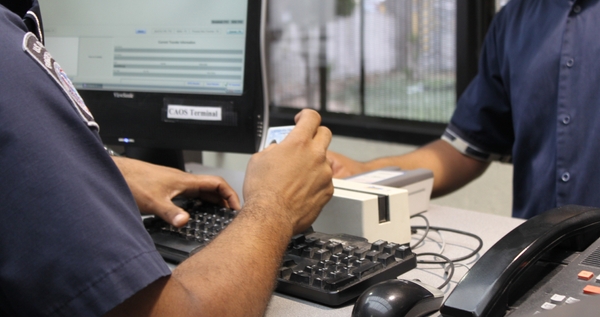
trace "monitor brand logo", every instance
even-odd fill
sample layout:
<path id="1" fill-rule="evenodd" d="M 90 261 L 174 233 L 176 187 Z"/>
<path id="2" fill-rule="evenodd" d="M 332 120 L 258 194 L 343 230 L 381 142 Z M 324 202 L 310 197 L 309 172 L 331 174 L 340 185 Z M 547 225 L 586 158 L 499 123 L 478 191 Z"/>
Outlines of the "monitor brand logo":
<path id="1" fill-rule="evenodd" d="M 134 93 L 122 93 L 114 92 L 113 95 L 116 98 L 130 99 L 134 99 L 135 95 Z"/>

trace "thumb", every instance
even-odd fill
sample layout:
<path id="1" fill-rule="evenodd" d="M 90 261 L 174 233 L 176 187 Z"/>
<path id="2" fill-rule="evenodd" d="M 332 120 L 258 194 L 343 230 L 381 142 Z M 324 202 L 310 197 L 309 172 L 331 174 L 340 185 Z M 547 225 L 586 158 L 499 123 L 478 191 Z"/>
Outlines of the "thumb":
<path id="1" fill-rule="evenodd" d="M 189 218 L 189 214 L 185 211 L 179 207 L 178 207 L 170 202 L 160 206 L 156 210 L 155 215 L 159 217 L 168 223 L 176 227 L 182 227 L 188 222 Z"/>

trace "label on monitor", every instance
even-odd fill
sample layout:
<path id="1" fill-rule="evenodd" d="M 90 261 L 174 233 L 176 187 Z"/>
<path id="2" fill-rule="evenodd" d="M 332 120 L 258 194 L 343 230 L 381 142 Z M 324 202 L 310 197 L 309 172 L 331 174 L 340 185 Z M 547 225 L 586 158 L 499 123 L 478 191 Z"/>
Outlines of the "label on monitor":
<path id="1" fill-rule="evenodd" d="M 182 120 L 210 121 L 223 121 L 222 108 L 218 107 L 184 106 L 186 105 L 168 105 L 166 115 L 167 119 Z"/>

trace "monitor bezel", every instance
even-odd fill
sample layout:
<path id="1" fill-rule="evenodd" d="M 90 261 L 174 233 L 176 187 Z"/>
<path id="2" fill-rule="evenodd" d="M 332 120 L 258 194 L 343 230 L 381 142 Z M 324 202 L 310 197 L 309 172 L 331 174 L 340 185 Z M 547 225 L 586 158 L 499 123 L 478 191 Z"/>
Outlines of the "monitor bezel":
<path id="1" fill-rule="evenodd" d="M 215 95 L 182 93 L 148 92 L 125 90 L 100 90 L 78 89 L 81 95 L 100 127 L 100 136 L 106 145 L 118 145 L 160 150 L 192 150 L 243 153 L 255 153 L 259 148 L 263 138 L 264 132 L 268 125 L 268 108 L 264 50 L 265 10 L 265 1 L 248 0 L 248 6 L 243 91 L 241 95 Z M 170 120 L 165 117 L 166 105 L 174 101 L 188 106 L 216 105 L 225 105 L 238 116 L 235 125 L 224 125 L 212 122 L 182 121 Z"/>

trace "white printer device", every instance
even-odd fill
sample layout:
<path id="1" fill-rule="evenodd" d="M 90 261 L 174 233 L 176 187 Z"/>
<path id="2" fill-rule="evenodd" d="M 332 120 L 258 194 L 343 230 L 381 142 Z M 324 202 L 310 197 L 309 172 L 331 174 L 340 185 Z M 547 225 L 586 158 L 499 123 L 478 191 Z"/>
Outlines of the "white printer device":
<path id="1" fill-rule="evenodd" d="M 411 216 L 428 210 L 433 184 L 433 171 L 426 169 L 402 170 L 397 167 L 388 167 L 356 175 L 346 178 L 346 180 L 362 183 L 400 188 L 404 188 L 408 191 L 409 199 L 409 212 Z"/>
<path id="2" fill-rule="evenodd" d="M 334 234 L 339 233 L 345 233 L 366 238 L 371 242 L 382 240 L 403 244 L 409 243 L 411 238 L 410 221 L 410 216 L 427 210 L 429 203 L 433 182 L 433 175 L 431 171 L 425 169 L 409 170 L 402 170 L 395 168 L 386 168 L 343 179 L 333 179 L 334 191 L 333 197 L 324 207 L 320 215 L 313 224 L 313 229 L 317 231 Z"/>

